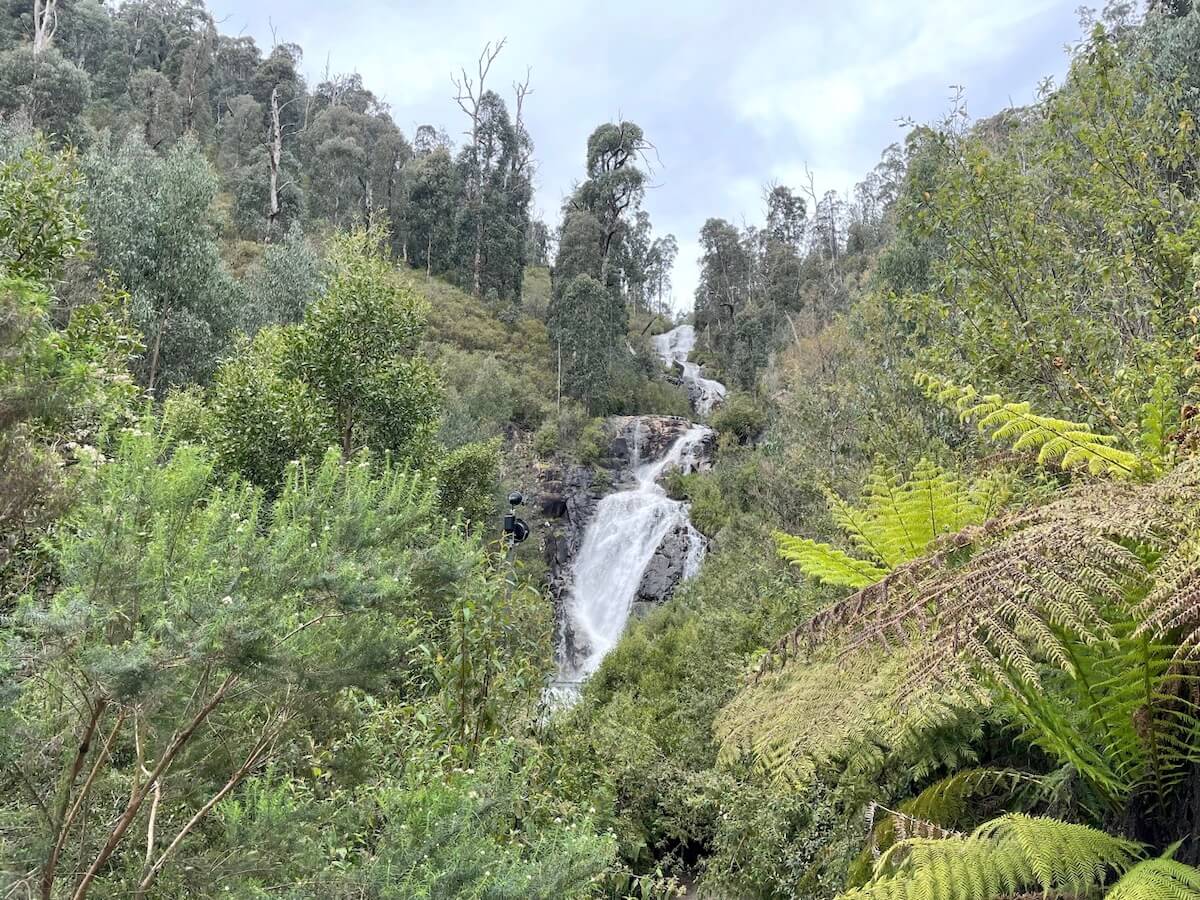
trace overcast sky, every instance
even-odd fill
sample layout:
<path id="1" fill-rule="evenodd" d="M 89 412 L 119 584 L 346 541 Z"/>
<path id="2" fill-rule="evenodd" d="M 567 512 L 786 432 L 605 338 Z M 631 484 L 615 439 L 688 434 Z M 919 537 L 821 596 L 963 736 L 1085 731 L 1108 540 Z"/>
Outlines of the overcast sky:
<path id="1" fill-rule="evenodd" d="M 530 66 L 534 93 L 526 102 L 538 166 L 535 212 L 554 227 L 562 199 L 581 175 L 587 136 L 596 124 L 622 117 L 639 123 L 658 149 L 653 185 L 644 202 L 658 233 L 674 232 L 681 248 L 674 279 L 676 307 L 690 308 L 697 277 L 697 233 L 707 217 L 720 216 L 741 224 L 761 221 L 761 185 L 773 179 L 799 188 L 808 164 L 819 190 L 848 191 L 904 133 L 897 119 L 934 120 L 947 110 L 950 85 L 965 86 L 969 112 L 978 117 L 1033 99 L 1039 82 L 1048 75 L 1060 80 L 1066 68 L 1065 46 L 1078 38 L 1076 0 L 725 0 L 668 0 L 613 3 L 542 0 L 338 0 L 209 0 L 224 33 L 248 33 L 269 50 L 273 23 L 278 39 L 303 46 L 306 70 L 314 84 L 323 70 L 360 73 L 367 87 L 390 104 L 394 118 L 410 137 L 417 124 L 436 124 L 460 139 L 464 121 L 452 99 L 451 72 L 461 64 L 472 66 L 485 41 L 507 36 L 507 46 L 493 68 L 490 85 L 505 95 Z"/>

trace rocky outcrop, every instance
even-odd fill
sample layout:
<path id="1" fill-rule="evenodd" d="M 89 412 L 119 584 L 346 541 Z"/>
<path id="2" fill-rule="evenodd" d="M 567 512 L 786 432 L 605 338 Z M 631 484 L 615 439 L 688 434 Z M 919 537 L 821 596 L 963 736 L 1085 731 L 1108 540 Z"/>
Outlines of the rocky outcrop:
<path id="1" fill-rule="evenodd" d="M 666 535 L 643 574 L 631 611 L 634 616 L 643 615 L 657 605 L 671 598 L 680 582 L 692 574 L 699 561 L 695 556 L 696 532 L 690 525 L 680 525 Z"/>

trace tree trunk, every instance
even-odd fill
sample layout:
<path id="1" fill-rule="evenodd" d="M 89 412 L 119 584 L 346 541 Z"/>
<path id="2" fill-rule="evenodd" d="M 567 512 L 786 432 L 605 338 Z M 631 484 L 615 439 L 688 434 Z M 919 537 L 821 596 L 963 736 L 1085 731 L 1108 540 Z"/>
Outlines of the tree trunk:
<path id="1" fill-rule="evenodd" d="M 481 251 L 483 232 L 482 209 L 482 203 L 478 203 L 477 215 L 473 271 L 473 294 L 478 299 L 481 295 Z"/>
<path id="2" fill-rule="evenodd" d="M 269 205 L 267 221 L 266 242 L 270 242 L 276 227 L 280 213 L 279 190 L 279 175 L 282 151 L 282 135 L 278 95 L 279 87 L 275 84 L 270 95 L 271 121 L 271 141 L 269 149 Z"/>
<path id="3" fill-rule="evenodd" d="M 33 52 L 35 56 L 50 47 L 57 27 L 57 6 L 58 0 L 33 0 Z"/>
<path id="4" fill-rule="evenodd" d="M 148 392 L 153 395 L 157 376 L 162 335 L 165 330 L 170 312 L 169 307 L 164 310 L 159 322 L 159 326 L 156 333 L 151 357 L 147 388 Z"/>

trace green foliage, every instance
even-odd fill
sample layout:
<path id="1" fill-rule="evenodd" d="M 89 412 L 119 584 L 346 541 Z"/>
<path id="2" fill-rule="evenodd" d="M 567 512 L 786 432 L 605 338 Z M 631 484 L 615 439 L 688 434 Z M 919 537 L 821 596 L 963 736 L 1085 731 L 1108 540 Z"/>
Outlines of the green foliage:
<path id="1" fill-rule="evenodd" d="M 1200 897 L 1200 870 L 1171 859 L 1169 853 L 1163 857 L 1141 861 L 1132 867 L 1105 895 L 1106 900 L 1165 900 L 1193 900 Z"/>
<path id="2" fill-rule="evenodd" d="M 565 460 L 573 460 L 585 465 L 594 464 L 604 456 L 610 443 L 610 438 L 603 419 L 590 416 L 582 406 L 574 403 L 566 403 L 560 414 L 552 417 L 539 429 L 534 438 L 534 450 L 543 458 L 548 458 L 556 455 Z"/>
<path id="3" fill-rule="evenodd" d="M 550 331 L 562 359 L 563 390 L 590 409 L 601 403 L 610 387 L 613 368 L 626 329 L 624 304 L 593 277 L 584 273 L 575 277 L 558 292 L 551 304 Z"/>
<path id="4" fill-rule="evenodd" d="M 924 129 L 916 141 L 923 161 L 921 181 L 912 183 L 901 204 L 901 229 L 932 249 L 928 283 L 897 297 L 911 345 L 925 367 L 961 384 L 986 384 L 1001 395 L 1026 397 L 1036 409 L 1061 411 L 1065 420 L 1078 421 L 1095 412 L 1097 398 L 1119 423 L 1132 423 L 1164 366 L 1178 374 L 1187 356 L 1184 320 L 1191 305 L 1192 263 L 1198 235 L 1192 224 L 1196 202 L 1189 175 L 1197 157 L 1196 121 L 1181 101 L 1177 71 L 1157 80 L 1132 49 L 1097 25 L 1073 62 L 1064 85 L 1043 100 L 1035 117 L 1010 112 L 972 129 L 962 127 L 961 110 L 936 129 Z"/>
<path id="5" fill-rule="evenodd" d="M 300 321 L 311 303 L 321 294 L 322 283 L 320 259 L 311 247 L 298 224 L 288 230 L 283 241 L 268 246 L 249 276 L 247 287 L 247 306 L 243 313 L 242 330 L 251 335 L 266 324 L 288 324 Z"/>
<path id="6" fill-rule="evenodd" d="M 479 527 L 495 514 L 496 497 L 501 459 L 501 448 L 498 439 L 483 443 L 467 444 L 449 452 L 437 465 L 439 501 L 444 512 L 449 516 L 461 515 L 464 521 Z"/>
<path id="7" fill-rule="evenodd" d="M 857 559 L 836 548 L 808 539 L 777 532 L 773 534 L 780 556 L 800 568 L 807 576 L 828 584 L 858 589 L 874 584 L 887 574 L 888 570 L 866 560 Z"/>
<path id="8" fill-rule="evenodd" d="M 163 826 L 176 830 L 193 814 L 201 821 L 221 798 L 270 758 L 300 766 L 304 752 L 341 759 L 344 778 L 351 779 L 353 753 L 341 757 L 327 744 L 340 730 L 338 709 L 349 691 L 398 705 L 397 713 L 442 696 L 446 734 L 462 734 L 477 748 L 538 688 L 547 624 L 540 598 L 493 570 L 481 543 L 446 525 L 436 514 L 437 489 L 433 479 L 362 457 L 346 461 L 334 450 L 318 466 L 292 465 L 278 498 L 268 505 L 257 488 L 222 480 L 205 449 L 134 430 L 122 437 L 112 462 L 100 468 L 82 504 L 71 512 L 55 550 L 62 586 L 53 599 L 25 598 L 6 637 L 6 650 L 24 660 L 1 711 L 6 738 L 1 747 L 6 782 L 19 771 L 27 802 L 4 810 L 24 871 L 78 873 L 81 890 L 96 876 L 119 891 L 148 885 L 175 866 L 175 853 L 205 841 L 185 828 L 178 844 L 158 843 L 146 865 L 128 829 L 158 785 L 182 816 Z M 78 746 L 93 734 L 104 749 L 91 762 L 99 777 L 79 781 L 70 775 Z M 75 816 L 85 798 L 129 811 L 117 820 Z M 70 695 L 73 700 L 44 715 L 47 704 Z M 468 672 L 470 684 L 455 682 L 447 672 Z"/>
<path id="9" fill-rule="evenodd" d="M 1135 453 L 1115 447 L 1120 438 L 1094 432 L 1088 425 L 1033 413 L 1028 402 L 1007 402 L 997 394 L 982 396 L 971 386 L 959 386 L 924 374 L 918 380 L 934 398 L 955 408 L 963 421 L 976 420 L 979 430 L 998 443 L 1010 444 L 1014 452 L 1036 451 L 1038 464 L 1057 464 L 1061 469 L 1084 468 L 1093 475 L 1110 475 L 1116 477 L 1133 477 L 1143 470 L 1144 464 Z"/>
<path id="10" fill-rule="evenodd" d="M 726 503 L 717 480 L 709 473 L 692 472 L 686 474 L 674 468 L 666 475 L 666 484 L 669 494 L 675 499 L 685 500 L 689 502 L 689 517 L 696 528 L 709 537 L 716 536 L 731 518 L 731 512 Z"/>
<path id="11" fill-rule="evenodd" d="M 723 435 L 729 434 L 740 444 L 752 443 L 765 429 L 768 419 L 768 411 L 749 394 L 735 393 L 723 402 L 712 415 L 711 422 L 713 428 Z"/>
<path id="12" fill-rule="evenodd" d="M 263 487 L 274 487 L 291 461 L 320 456 L 329 445 L 339 446 L 347 458 L 366 446 L 400 460 L 417 461 L 430 455 L 441 408 L 441 390 L 436 370 L 417 352 L 424 332 L 424 302 L 402 286 L 393 267 L 381 254 L 379 234 L 358 231 L 335 238 L 330 253 L 330 269 L 325 293 L 305 309 L 302 322 L 292 326 L 264 328 L 220 366 L 212 382 L 208 437 L 224 470 L 241 473 Z"/>
<path id="13" fill-rule="evenodd" d="M 240 473 L 255 484 L 270 487 L 280 483 L 289 464 L 321 455 L 326 448 L 339 442 L 328 408 L 310 385 L 294 375 L 293 354 L 296 328 L 264 328 L 251 340 L 241 339 L 228 359 L 216 371 L 209 392 L 209 414 L 205 420 L 204 438 L 211 447 L 223 471 Z"/>
<path id="14" fill-rule="evenodd" d="M 87 73 L 52 47 L 35 54 L 30 43 L 0 52 L 0 114 L 7 118 L 25 114 L 36 127 L 64 143 L 79 136 L 81 116 L 90 98 L 91 86 Z"/>
<path id="15" fill-rule="evenodd" d="M 439 409 L 440 393 L 437 376 L 430 365 L 416 353 L 425 328 L 425 304 L 401 285 L 383 251 L 381 233 L 359 229 L 335 239 L 329 253 L 330 273 L 325 293 L 307 309 L 302 325 L 295 333 L 293 356 L 295 370 L 329 412 L 343 452 L 349 455 L 364 446 L 391 451 L 399 457 L 417 458 L 432 437 Z"/>
<path id="16" fill-rule="evenodd" d="M 80 179 L 74 167 L 74 156 L 67 152 L 53 152 L 41 139 L 36 139 L 14 156 L 0 159 L 0 274 L 39 282 L 48 287 L 53 286 L 61 274 L 65 261 L 78 254 L 87 236 L 79 194 Z"/>
<path id="17" fill-rule="evenodd" d="M 540 377 L 546 370 L 536 368 L 538 360 L 526 358 L 520 362 L 503 360 L 495 352 L 465 351 L 443 345 L 436 357 L 446 385 L 445 411 L 439 434 L 443 442 L 452 447 L 473 441 L 486 440 L 509 433 L 511 429 L 532 430 L 543 424 L 548 407 Z"/>
<path id="18" fill-rule="evenodd" d="M 164 156 L 158 156 L 134 138 L 119 145 L 101 141 L 83 157 L 82 168 L 86 178 L 85 202 L 94 245 L 93 267 L 98 276 L 110 271 L 119 285 L 131 295 L 134 320 L 145 337 L 146 351 L 136 368 L 141 382 L 153 392 L 209 377 L 227 344 L 241 304 L 240 292 L 221 260 L 213 207 L 218 187 L 217 177 L 199 146 L 189 140 L 179 143 Z"/>
<path id="19" fill-rule="evenodd" d="M 801 568 L 805 574 L 830 584 L 862 589 L 878 581 L 894 567 L 922 555 L 936 540 L 993 516 L 1007 496 L 1003 483 L 995 479 L 984 479 L 972 485 L 965 482 L 925 459 L 916 464 L 909 479 L 901 482 L 901 476 L 880 466 L 872 471 L 862 489 L 862 506 L 854 507 L 829 490 L 825 495 L 834 520 L 858 549 L 876 561 L 858 559 L 826 544 L 777 532 L 774 536 L 781 556 Z"/>
<path id="20" fill-rule="evenodd" d="M 866 886 L 840 895 L 841 900 L 870 900 L 874 898 L 949 898 L 953 900 L 990 900 L 1038 888 L 1047 896 L 1078 895 L 1104 884 L 1112 872 L 1120 873 L 1130 868 L 1141 851 L 1139 845 L 1084 826 L 1013 813 L 985 824 L 968 836 L 913 838 L 900 842 L 881 857 L 873 880 Z"/>

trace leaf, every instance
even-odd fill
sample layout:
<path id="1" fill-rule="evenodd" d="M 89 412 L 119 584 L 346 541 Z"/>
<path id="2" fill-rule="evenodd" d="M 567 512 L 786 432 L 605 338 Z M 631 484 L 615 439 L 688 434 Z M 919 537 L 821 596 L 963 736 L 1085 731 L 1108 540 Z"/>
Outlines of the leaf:
<path id="1" fill-rule="evenodd" d="M 828 584 L 856 588 L 865 587 L 878 581 L 887 574 L 887 570 L 865 560 L 857 559 L 829 545 L 775 531 L 773 536 L 777 544 L 779 555 L 800 568 L 806 575 Z"/>

